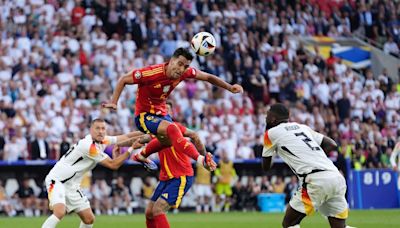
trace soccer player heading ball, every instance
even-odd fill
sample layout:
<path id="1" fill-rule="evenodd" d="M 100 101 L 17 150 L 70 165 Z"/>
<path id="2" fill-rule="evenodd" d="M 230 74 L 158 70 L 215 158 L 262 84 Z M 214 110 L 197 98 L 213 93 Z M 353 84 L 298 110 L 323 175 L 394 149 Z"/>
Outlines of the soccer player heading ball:
<path id="1" fill-rule="evenodd" d="M 176 149 L 178 153 L 183 153 L 187 154 L 191 157 L 196 151 L 195 147 L 185 139 L 181 131 L 173 122 L 166 109 L 166 100 L 175 87 L 182 81 L 188 78 L 193 78 L 199 80 L 206 81 L 214 85 L 225 89 L 233 93 L 243 93 L 243 87 L 237 84 L 231 85 L 216 76 L 196 69 L 189 66 L 194 56 L 186 48 L 177 48 L 168 62 L 132 70 L 119 79 L 113 94 L 111 102 L 103 105 L 104 108 L 117 109 L 117 102 L 125 85 L 138 84 L 138 92 L 135 110 L 135 123 L 139 130 L 145 133 L 156 135 L 158 139 L 163 140 L 168 139 L 172 146 Z"/>

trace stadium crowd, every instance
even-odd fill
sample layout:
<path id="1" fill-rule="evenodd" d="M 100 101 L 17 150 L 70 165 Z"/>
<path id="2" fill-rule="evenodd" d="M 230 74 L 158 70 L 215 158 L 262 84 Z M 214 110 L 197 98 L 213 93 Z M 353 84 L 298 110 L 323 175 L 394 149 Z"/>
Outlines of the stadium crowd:
<path id="1" fill-rule="evenodd" d="M 71 145 L 88 133 L 88 125 L 94 117 L 104 117 L 109 124 L 108 133 L 112 135 L 134 130 L 133 113 L 137 86 L 131 86 L 122 93 L 117 113 L 108 113 L 100 108 L 100 104 L 109 99 L 119 76 L 131 69 L 166 61 L 177 47 L 189 47 L 191 36 L 200 31 L 208 31 L 214 34 L 218 45 L 215 54 L 206 58 L 197 56 L 191 65 L 217 75 L 229 82 L 242 84 L 245 89 L 244 95 L 231 95 L 201 82 L 188 81 L 180 85 L 170 96 L 174 104 L 175 119 L 198 132 L 209 151 L 218 157 L 225 155 L 231 160 L 240 158 L 249 159 L 260 156 L 263 142 L 265 113 L 269 105 L 279 101 L 291 106 L 291 120 L 306 124 L 318 131 L 334 138 L 339 145 L 339 151 L 331 153 L 338 158 L 339 167 L 344 158 L 351 158 L 354 169 L 393 167 L 390 157 L 400 133 L 400 88 L 384 71 L 379 75 L 374 75 L 368 68 L 360 74 L 355 73 L 340 60 L 332 56 L 325 60 L 317 52 L 316 56 L 309 55 L 297 38 L 308 35 L 350 36 L 352 32 L 359 32 L 383 44 L 385 53 L 399 54 L 400 32 L 400 2 L 386 0 L 369 3 L 363 2 L 345 1 L 340 5 L 330 7 L 327 0 L 314 4 L 310 1 L 254 1 L 250 0 L 228 1 L 175 1 L 71 0 L 20 0 L 16 1 L 2 0 L 0 6 L 0 111 L 0 159 L 7 161 L 38 159 L 57 159 L 65 153 Z"/>

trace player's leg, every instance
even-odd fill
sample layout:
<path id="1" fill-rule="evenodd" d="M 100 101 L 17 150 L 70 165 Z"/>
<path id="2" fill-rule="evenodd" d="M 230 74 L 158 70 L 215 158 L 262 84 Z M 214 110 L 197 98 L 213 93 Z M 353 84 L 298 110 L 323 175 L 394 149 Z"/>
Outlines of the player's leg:
<path id="1" fill-rule="evenodd" d="M 229 212 L 230 210 L 231 202 L 231 198 L 232 194 L 233 194 L 231 185 L 230 184 L 226 184 L 225 187 L 225 191 L 224 189 L 226 198 L 225 200 L 224 209 L 225 212 Z"/>
<path id="2" fill-rule="evenodd" d="M 328 218 L 331 228 L 345 228 L 346 226 L 346 220 L 344 219 L 340 219 L 333 217 L 328 217 Z"/>
<path id="3" fill-rule="evenodd" d="M 289 205 L 288 204 L 286 211 L 282 224 L 283 227 L 285 228 L 294 227 L 297 225 L 299 225 L 302 220 L 306 215 L 306 214 L 299 212 L 294 209 Z"/>
<path id="4" fill-rule="evenodd" d="M 49 202 L 50 208 L 53 212 L 53 214 L 47 218 L 45 222 L 42 224 L 42 228 L 54 228 L 65 215 L 66 211 L 66 200 L 65 189 L 64 185 L 57 181 L 57 182 L 53 180 L 46 180 L 46 185 L 48 193 Z"/>
<path id="5" fill-rule="evenodd" d="M 76 213 L 80 216 L 81 222 L 79 228 L 92 228 L 95 220 L 95 215 L 93 213 L 91 208 L 90 207 L 82 210 Z"/>
<path id="6" fill-rule="evenodd" d="M 66 197 L 66 202 L 67 212 L 69 212 L 73 211 L 77 213 L 81 219 L 80 228 L 89 228 L 93 227 L 93 224 L 95 220 L 95 217 L 92 211 L 89 200 L 87 198 L 81 190 L 77 189 L 65 189 L 67 190 Z"/>
<path id="7" fill-rule="evenodd" d="M 153 195 L 152 195 L 151 199 L 146 208 L 145 214 L 146 218 L 146 227 L 149 228 L 157 228 L 156 221 L 154 220 L 154 216 L 153 211 L 155 203 L 164 191 L 167 186 L 167 181 L 160 181 L 158 185 L 154 191 Z"/>
<path id="8" fill-rule="evenodd" d="M 180 176 L 182 177 L 172 179 L 167 181 L 167 185 L 160 197 L 156 201 L 153 208 L 153 213 L 154 219 L 157 225 L 157 228 L 170 228 L 167 218 L 165 214 L 170 208 L 178 208 L 181 202 L 183 197 L 193 184 L 193 176 Z"/>

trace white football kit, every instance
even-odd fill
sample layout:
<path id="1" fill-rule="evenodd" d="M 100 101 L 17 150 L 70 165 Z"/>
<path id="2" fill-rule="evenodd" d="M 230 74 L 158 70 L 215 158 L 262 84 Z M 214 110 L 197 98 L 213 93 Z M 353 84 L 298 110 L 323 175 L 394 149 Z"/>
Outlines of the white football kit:
<path id="1" fill-rule="evenodd" d="M 80 191 L 80 186 L 84 173 L 92 169 L 100 162 L 109 157 L 104 151 L 108 145 L 115 144 L 117 140 L 115 136 L 106 136 L 102 142 L 95 142 L 90 134 L 80 140 L 67 151 L 54 166 L 46 177 L 45 181 L 48 193 L 49 203 L 51 209 L 56 203 L 61 203 L 65 205 L 68 213 L 72 211 L 78 212 L 90 207 L 90 203 L 84 194 Z"/>
<path id="2" fill-rule="evenodd" d="M 305 125 L 300 124 L 293 122 L 288 123 L 282 123 L 266 131 L 264 137 L 264 147 L 262 157 L 269 157 L 276 154 L 280 156 L 300 179 L 302 185 L 294 195 L 289 203 L 292 208 L 307 215 L 312 214 L 316 209 L 326 216 L 344 219 L 348 217 L 348 207 L 345 195 L 347 186 L 344 178 L 330 159 L 326 155 L 320 146 L 324 136 Z"/>

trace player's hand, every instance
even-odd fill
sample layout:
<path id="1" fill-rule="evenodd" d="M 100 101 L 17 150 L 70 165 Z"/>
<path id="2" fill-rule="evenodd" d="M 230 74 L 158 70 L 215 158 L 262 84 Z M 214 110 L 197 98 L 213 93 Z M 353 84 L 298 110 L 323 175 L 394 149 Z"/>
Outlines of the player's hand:
<path id="1" fill-rule="evenodd" d="M 157 171 L 158 170 L 158 166 L 151 160 L 145 157 L 140 153 L 136 153 L 132 158 L 133 160 L 138 162 L 142 164 L 145 169 L 149 172 L 153 173 Z"/>
<path id="2" fill-rule="evenodd" d="M 106 108 L 114 110 L 118 109 L 117 108 L 117 104 L 111 103 L 103 103 L 102 106 L 102 108 Z"/>
<path id="3" fill-rule="evenodd" d="M 141 137 L 137 139 L 132 143 L 131 147 L 134 149 L 138 149 L 144 146 L 144 143 L 142 143 L 142 137 Z"/>
<path id="4" fill-rule="evenodd" d="M 216 162 L 213 159 L 213 155 L 209 152 L 208 151 L 204 158 L 203 164 L 204 168 L 205 168 L 210 171 L 215 171 L 215 170 L 217 166 Z"/>
<path id="5" fill-rule="evenodd" d="M 112 154 L 113 158 L 115 158 L 119 156 L 120 156 L 121 152 L 121 148 L 119 146 L 115 145 L 112 150 Z"/>
<path id="6" fill-rule="evenodd" d="M 242 86 L 238 84 L 234 84 L 234 86 L 233 84 L 230 90 L 232 93 L 243 93 L 243 88 Z"/>

